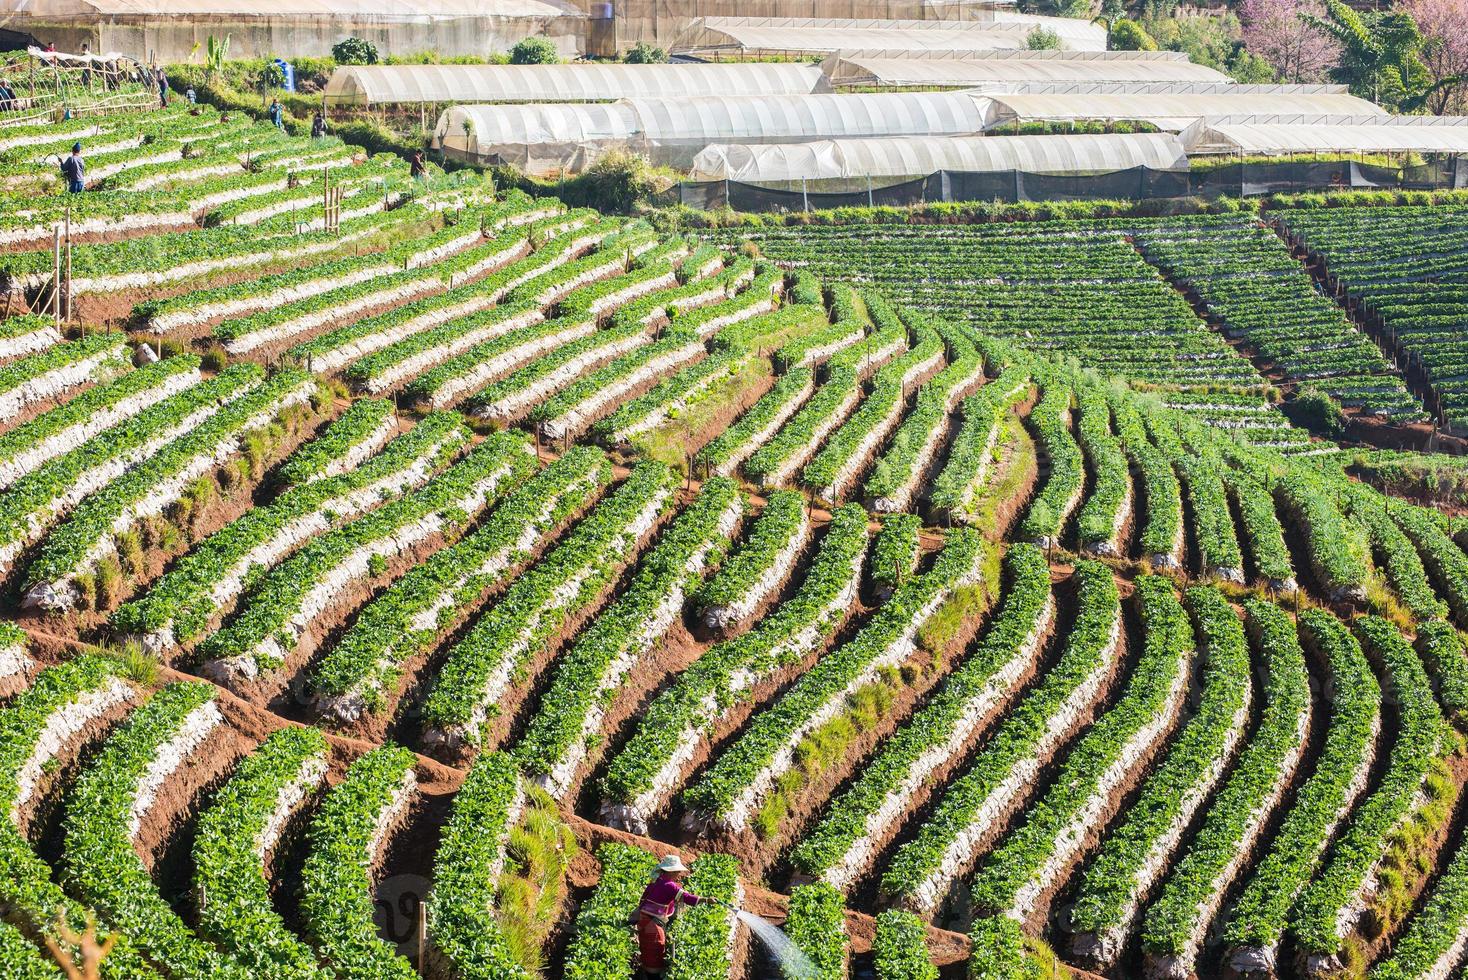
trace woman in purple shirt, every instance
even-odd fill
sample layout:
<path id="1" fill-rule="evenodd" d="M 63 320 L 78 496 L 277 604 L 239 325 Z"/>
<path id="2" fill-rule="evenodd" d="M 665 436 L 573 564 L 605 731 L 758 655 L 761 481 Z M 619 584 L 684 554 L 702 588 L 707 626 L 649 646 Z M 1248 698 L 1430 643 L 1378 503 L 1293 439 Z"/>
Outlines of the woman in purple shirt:
<path id="1" fill-rule="evenodd" d="M 645 889 L 638 907 L 637 930 L 642 970 L 651 977 L 661 976 L 666 966 L 667 942 L 667 925 L 677 913 L 680 904 L 696 905 L 710 900 L 695 895 L 684 888 L 682 882 L 689 870 L 677 855 L 668 855 L 658 865 L 658 875 Z"/>

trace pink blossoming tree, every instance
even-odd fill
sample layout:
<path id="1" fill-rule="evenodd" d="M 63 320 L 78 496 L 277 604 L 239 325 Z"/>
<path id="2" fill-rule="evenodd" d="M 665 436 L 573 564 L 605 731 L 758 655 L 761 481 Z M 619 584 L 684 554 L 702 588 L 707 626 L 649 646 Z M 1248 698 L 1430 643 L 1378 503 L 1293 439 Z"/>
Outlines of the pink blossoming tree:
<path id="1" fill-rule="evenodd" d="M 1295 83 L 1319 82 L 1324 80 L 1327 70 L 1335 64 L 1340 52 L 1335 41 L 1303 21 L 1300 14 L 1320 14 L 1323 7 L 1315 0 L 1243 0 L 1238 9 L 1245 47 L 1252 53 L 1264 59 L 1275 69 L 1281 81 Z M 1468 0 L 1441 0 L 1448 3 L 1464 3 Z"/>

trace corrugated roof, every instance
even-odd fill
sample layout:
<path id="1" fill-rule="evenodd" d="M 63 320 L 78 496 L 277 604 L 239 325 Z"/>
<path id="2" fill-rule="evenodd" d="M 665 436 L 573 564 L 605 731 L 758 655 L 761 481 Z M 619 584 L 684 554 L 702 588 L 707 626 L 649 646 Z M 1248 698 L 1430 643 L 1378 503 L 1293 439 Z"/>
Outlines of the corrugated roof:
<path id="1" fill-rule="evenodd" d="M 1335 152 L 1431 152 L 1468 153 L 1468 126 L 1462 121 L 1450 125 L 1384 122 L 1376 124 L 1322 124 L 1234 123 L 1203 120 L 1185 130 L 1181 137 L 1190 152 L 1260 154 Z"/>
<path id="2" fill-rule="evenodd" d="M 1186 170 L 1188 163 L 1181 143 L 1175 136 L 1164 134 L 1013 136 L 828 140 L 790 145 L 717 144 L 708 147 L 693 161 L 693 179 L 726 179 L 749 183 L 777 183 L 803 180 L 914 177 L 945 170 L 981 172 L 1018 170 L 1031 173 L 1086 173 L 1109 172 L 1143 166 L 1158 169 Z"/>
<path id="3" fill-rule="evenodd" d="M 833 86 L 913 86 L 984 87 L 1017 83 L 1121 83 L 1232 82 L 1227 76 L 1211 68 L 1181 60 L 1137 59 L 1054 58 L 1038 59 L 1004 58 L 939 59 L 931 58 L 874 58 L 836 56 L 822 66 Z"/>
<path id="4" fill-rule="evenodd" d="M 671 49 L 676 53 L 716 53 L 722 51 L 756 51 L 772 53 L 809 54 L 841 52 L 869 54 L 940 50 L 971 51 L 1026 48 L 1028 35 L 1040 25 L 1057 32 L 1064 48 L 1075 50 L 1105 50 L 1106 29 L 1087 21 L 1065 18 L 1037 18 L 967 21 L 869 20 L 817 18 L 707 17 L 696 20 L 680 34 Z"/>
<path id="5" fill-rule="evenodd" d="M 1385 115 L 1385 111 L 1365 100 L 1323 87 L 1297 86 L 1273 86 L 1266 92 L 1256 91 L 1236 94 L 992 94 L 991 119 L 996 127 L 1011 121 L 1055 121 L 1089 119 L 1124 119 L 1150 122 L 1162 129 L 1181 130 L 1199 118 L 1235 115 L 1252 115 L 1289 123 L 1307 124 L 1317 119 L 1343 115 Z"/>
<path id="6" fill-rule="evenodd" d="M 424 65 L 339 67 L 333 72 L 324 96 L 333 104 L 452 102 L 548 102 L 610 101 L 621 98 L 723 95 L 778 95 L 828 91 L 827 80 L 816 65 L 783 63 L 668 64 L 640 65 L 580 63 L 559 65 Z"/>

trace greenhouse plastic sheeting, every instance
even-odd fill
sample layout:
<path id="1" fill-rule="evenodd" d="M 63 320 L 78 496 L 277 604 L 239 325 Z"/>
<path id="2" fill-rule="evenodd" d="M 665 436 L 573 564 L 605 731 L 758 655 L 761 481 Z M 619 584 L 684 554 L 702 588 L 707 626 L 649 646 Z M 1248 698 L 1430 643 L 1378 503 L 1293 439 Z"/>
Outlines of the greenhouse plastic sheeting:
<path id="1" fill-rule="evenodd" d="M 1213 69 L 1187 61 L 1150 59 L 992 58 L 891 58 L 835 57 L 822 66 L 833 86 L 929 86 L 972 87 L 1002 83 L 1071 82 L 1231 82 L 1227 76 Z"/>
<path id="2" fill-rule="evenodd" d="M 1009 122 L 1101 119 L 1146 121 L 1164 129 L 1179 131 L 1204 117 L 1250 115 L 1292 125 L 1308 124 L 1317 119 L 1343 115 L 1371 116 L 1387 114 L 1369 101 L 1335 91 L 1323 91 L 1318 87 L 1272 86 L 1268 92 L 1185 94 L 992 94 L 991 121 L 997 127 Z"/>
<path id="3" fill-rule="evenodd" d="M 779 17 L 706 17 L 696 20 L 680 34 L 673 46 L 674 53 L 764 52 L 769 53 L 810 54 L 841 52 L 974 51 L 1026 48 L 1029 34 L 1041 25 L 1059 35 L 1062 48 L 1073 50 L 1106 50 L 1106 29 L 1084 20 L 1010 15 L 1005 20 L 943 21 L 913 20 L 875 20 Z"/>
<path id="4" fill-rule="evenodd" d="M 333 73 L 324 93 L 328 104 L 394 104 L 436 102 L 547 102 L 609 101 L 621 98 L 661 97 L 674 98 L 723 95 L 760 96 L 809 93 L 830 90 L 824 75 L 816 65 L 785 63 L 745 63 L 628 65 L 595 63 L 554 65 L 419 65 L 338 67 Z"/>
<path id="5" fill-rule="evenodd" d="M 609 104 L 482 105 L 455 106 L 443 112 L 435 128 L 434 145 L 453 155 L 494 163 L 511 163 L 534 174 L 579 169 L 611 149 L 628 148 L 647 156 L 653 163 L 687 169 L 697 154 L 713 142 L 799 142 L 832 137 L 876 137 L 894 135 L 972 135 L 984 130 L 984 101 L 962 93 L 924 92 L 657 100 L 629 99 Z"/>
<path id="6" fill-rule="evenodd" d="M 1189 127 L 1181 136 L 1189 151 L 1228 152 L 1248 154 L 1272 154 L 1326 152 L 1431 152 L 1468 153 L 1468 125 L 1418 125 L 1398 123 L 1342 125 L 1288 125 L 1265 123 L 1244 124 L 1220 123 L 1204 120 Z"/>
<path id="7" fill-rule="evenodd" d="M 789 145 L 716 144 L 705 149 L 692 163 L 691 179 L 726 179 L 752 183 L 807 180 L 910 177 L 946 170 L 971 172 L 1012 171 L 1073 174 L 1125 170 L 1140 166 L 1158 170 L 1188 170 L 1188 159 L 1178 138 L 1164 134 L 1109 134 L 1097 135 L 930 137 L 822 141 Z"/>
<path id="8" fill-rule="evenodd" d="M 663 195 L 661 203 L 680 203 L 704 209 L 730 208 L 752 212 L 817 210 L 843 207 L 894 206 L 963 201 L 1139 200 L 1234 196 L 1347 188 L 1448 189 L 1468 187 L 1468 157 L 1454 157 L 1426 165 L 1397 169 L 1353 163 L 1282 162 L 1277 164 L 1235 164 L 1199 173 L 1141 167 L 1101 174 L 1036 174 L 1017 170 L 982 172 L 942 171 L 918 178 L 895 181 L 839 182 L 795 181 L 772 184 L 756 184 L 730 180 L 684 182 Z"/>

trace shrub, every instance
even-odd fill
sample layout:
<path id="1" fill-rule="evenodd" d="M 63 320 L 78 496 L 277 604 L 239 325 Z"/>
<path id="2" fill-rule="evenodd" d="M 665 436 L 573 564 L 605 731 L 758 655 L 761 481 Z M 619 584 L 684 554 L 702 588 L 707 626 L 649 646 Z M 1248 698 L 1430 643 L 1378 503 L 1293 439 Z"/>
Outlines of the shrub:
<path id="1" fill-rule="evenodd" d="M 1110 46 L 1113 50 L 1126 51 L 1154 51 L 1158 49 L 1157 43 L 1137 21 L 1126 18 L 1119 18 L 1112 26 L 1110 34 Z"/>
<path id="2" fill-rule="evenodd" d="M 644 64 L 665 63 L 669 60 L 667 52 L 664 48 L 654 46 L 644 41 L 640 41 L 624 54 L 623 59 L 624 63 L 633 64 Z"/>
<path id="3" fill-rule="evenodd" d="M 560 62 L 559 54 L 553 42 L 548 38 L 541 36 L 533 36 L 521 40 L 512 47 L 510 55 L 510 63 L 518 65 L 543 64 L 555 64 Z"/>
<path id="4" fill-rule="evenodd" d="M 1293 423 L 1301 426 L 1326 439 L 1337 439 L 1344 435 L 1346 424 L 1345 416 L 1339 404 L 1322 390 L 1312 387 L 1301 388 L 1296 398 L 1283 406 L 1283 410 Z"/>
<path id="5" fill-rule="evenodd" d="M 379 60 L 378 48 L 370 41 L 353 36 L 348 37 L 332 46 L 332 56 L 339 65 L 368 65 L 377 64 Z"/>
<path id="6" fill-rule="evenodd" d="M 1061 40 L 1057 32 L 1043 27 L 1037 27 L 1027 35 L 1027 49 L 1032 50 L 1061 50 Z"/>

